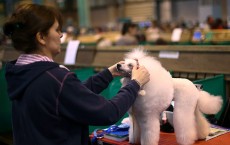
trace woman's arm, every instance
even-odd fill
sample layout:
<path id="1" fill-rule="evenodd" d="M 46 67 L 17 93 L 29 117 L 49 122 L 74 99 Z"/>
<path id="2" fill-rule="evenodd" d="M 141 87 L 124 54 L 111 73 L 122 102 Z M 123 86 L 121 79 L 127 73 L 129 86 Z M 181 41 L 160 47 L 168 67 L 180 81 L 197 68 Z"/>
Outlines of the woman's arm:
<path id="1" fill-rule="evenodd" d="M 107 125 L 115 123 L 127 112 L 130 107 L 134 102 L 137 96 L 140 86 L 133 80 L 128 83 L 128 85 L 120 89 L 120 91 L 110 100 L 106 100 L 103 96 L 96 94 L 87 88 L 73 75 L 69 75 L 64 82 L 61 92 L 58 99 L 59 104 L 58 107 L 58 113 L 62 116 L 75 122 L 84 124 L 93 125 Z"/>

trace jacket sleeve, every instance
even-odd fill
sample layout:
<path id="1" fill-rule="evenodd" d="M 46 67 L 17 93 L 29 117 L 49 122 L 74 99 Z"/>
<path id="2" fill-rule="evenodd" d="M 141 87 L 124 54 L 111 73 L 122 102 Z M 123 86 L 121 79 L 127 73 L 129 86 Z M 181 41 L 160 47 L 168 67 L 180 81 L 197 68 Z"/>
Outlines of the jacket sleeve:
<path id="1" fill-rule="evenodd" d="M 107 88 L 109 84 L 113 79 L 112 75 L 108 69 L 106 69 L 92 76 L 84 82 L 83 83 L 86 87 L 95 93 L 99 94 L 100 93 L 105 89 Z"/>
<path id="2" fill-rule="evenodd" d="M 130 81 L 125 87 L 121 88 L 119 92 L 111 100 L 107 100 L 102 96 L 96 94 L 83 85 L 74 75 L 69 75 L 64 82 L 61 92 L 58 99 L 59 102 L 58 107 L 58 113 L 62 116 L 66 118 L 74 121 L 78 123 L 90 125 L 109 125 L 115 123 L 127 112 L 130 107 L 134 102 L 137 96 L 138 92 L 140 88 L 136 81 Z"/>

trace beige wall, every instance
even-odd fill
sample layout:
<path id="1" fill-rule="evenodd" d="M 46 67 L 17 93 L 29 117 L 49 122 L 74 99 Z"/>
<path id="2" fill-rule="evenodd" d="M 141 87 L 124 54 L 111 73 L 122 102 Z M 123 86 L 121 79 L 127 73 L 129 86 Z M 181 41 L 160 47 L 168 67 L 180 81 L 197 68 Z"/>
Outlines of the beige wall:
<path id="1" fill-rule="evenodd" d="M 99 26 L 108 25 L 112 23 L 116 23 L 117 19 L 120 17 L 128 17 L 132 19 L 132 21 L 137 22 L 150 20 L 155 18 L 155 12 L 154 14 L 155 4 L 152 0 L 143 1 L 145 0 L 141 0 L 137 2 L 135 1 L 136 2 L 129 1 L 131 2 L 126 2 L 122 10 L 118 7 L 114 6 L 94 8 L 91 9 L 91 18 L 92 26 Z"/>
<path id="2" fill-rule="evenodd" d="M 155 5 L 153 2 L 154 1 L 145 1 L 141 2 L 134 2 L 126 3 L 125 6 L 124 10 L 125 12 L 125 17 L 129 17 L 130 18 L 135 22 L 144 21 L 152 19 L 156 18 L 155 17 L 154 11 Z"/>

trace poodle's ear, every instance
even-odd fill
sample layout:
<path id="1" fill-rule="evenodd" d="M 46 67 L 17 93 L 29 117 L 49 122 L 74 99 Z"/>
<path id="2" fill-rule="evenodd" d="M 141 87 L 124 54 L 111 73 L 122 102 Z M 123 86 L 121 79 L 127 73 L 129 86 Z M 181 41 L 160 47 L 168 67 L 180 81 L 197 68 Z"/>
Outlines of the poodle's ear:
<path id="1" fill-rule="evenodd" d="M 123 85 L 124 79 L 125 78 L 122 78 L 121 77 L 120 81 Z"/>
<path id="2" fill-rule="evenodd" d="M 126 86 L 127 82 L 128 81 L 124 79 L 126 78 L 121 78 L 120 81 L 122 85 L 121 87 L 122 87 Z"/>

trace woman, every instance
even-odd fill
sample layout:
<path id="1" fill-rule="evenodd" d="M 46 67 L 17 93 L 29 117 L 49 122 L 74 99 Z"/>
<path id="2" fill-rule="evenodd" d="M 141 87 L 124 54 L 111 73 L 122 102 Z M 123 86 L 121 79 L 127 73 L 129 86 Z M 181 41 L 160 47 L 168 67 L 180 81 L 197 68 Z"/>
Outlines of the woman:
<path id="1" fill-rule="evenodd" d="M 140 87 L 149 81 L 149 72 L 143 67 L 138 68 L 133 68 L 132 75 L 132 79 L 128 85 L 122 88 L 114 98 L 110 100 L 105 99 L 98 94 L 108 86 L 114 76 L 122 75 L 116 71 L 116 64 L 91 77 L 84 83 L 80 82 L 76 75 L 72 73 L 67 69 L 59 66 L 59 64 L 53 62 L 53 58 L 60 53 L 60 39 L 62 35 L 61 31 L 62 23 L 60 12 L 53 8 L 34 4 L 26 4 L 18 7 L 3 27 L 4 34 L 11 38 L 15 49 L 19 51 L 23 52 L 17 60 L 8 63 L 6 67 L 6 77 L 9 96 L 12 102 L 12 117 L 14 140 L 14 145 L 85 145 L 89 144 L 88 125 L 109 125 L 118 121 L 127 111 L 134 102 Z"/>
<path id="2" fill-rule="evenodd" d="M 138 45 L 139 41 L 138 43 L 137 35 L 138 27 L 136 24 L 129 22 L 125 23 L 124 22 L 121 32 L 121 37 L 117 40 L 116 45 Z"/>

